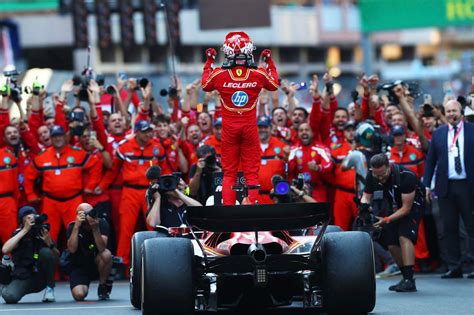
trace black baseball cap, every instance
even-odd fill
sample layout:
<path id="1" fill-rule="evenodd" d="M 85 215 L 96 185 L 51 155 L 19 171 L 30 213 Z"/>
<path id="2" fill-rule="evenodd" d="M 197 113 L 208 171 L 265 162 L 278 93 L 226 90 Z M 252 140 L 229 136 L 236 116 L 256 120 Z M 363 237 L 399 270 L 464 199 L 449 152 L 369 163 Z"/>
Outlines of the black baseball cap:
<path id="1" fill-rule="evenodd" d="M 270 127 L 271 125 L 271 118 L 266 116 L 260 116 L 258 119 L 257 126 L 262 127 Z"/>
<path id="2" fill-rule="evenodd" d="M 19 221 L 21 222 L 24 216 L 31 214 L 37 214 L 36 210 L 33 207 L 29 206 L 24 206 L 20 208 L 18 214 Z"/>
<path id="3" fill-rule="evenodd" d="M 134 130 L 136 132 L 141 131 L 143 132 L 152 129 L 151 123 L 145 120 L 140 120 L 135 123 Z"/>
<path id="4" fill-rule="evenodd" d="M 57 125 L 55 125 L 51 127 L 50 132 L 50 136 L 56 136 L 65 135 L 65 131 L 62 126 Z"/>
<path id="5" fill-rule="evenodd" d="M 399 125 L 395 125 L 391 128 L 391 132 L 392 136 L 404 135 L 405 134 L 405 130 L 403 126 Z"/>

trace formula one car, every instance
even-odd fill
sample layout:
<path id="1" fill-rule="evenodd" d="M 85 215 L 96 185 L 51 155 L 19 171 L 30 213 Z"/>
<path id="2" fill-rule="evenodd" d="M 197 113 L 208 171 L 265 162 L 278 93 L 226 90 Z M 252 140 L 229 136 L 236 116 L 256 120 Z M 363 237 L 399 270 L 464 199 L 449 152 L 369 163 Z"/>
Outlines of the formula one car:
<path id="1" fill-rule="evenodd" d="M 187 234 L 193 238 L 171 237 L 160 231 L 136 233 L 132 239 L 131 294 L 131 302 L 137 308 L 141 308 L 143 314 L 167 314 L 172 313 L 191 314 L 196 311 L 213 311 L 223 309 L 263 309 L 279 307 L 298 307 L 334 313 L 366 313 L 372 311 L 375 305 L 375 282 L 373 244 L 368 233 L 360 232 L 329 232 L 329 214 L 329 204 L 325 203 L 192 207 L 187 209 L 187 226 L 168 230 L 173 234 Z M 303 230 L 306 236 L 291 236 L 288 231 Z M 202 237 L 197 237 L 199 229 Z"/>

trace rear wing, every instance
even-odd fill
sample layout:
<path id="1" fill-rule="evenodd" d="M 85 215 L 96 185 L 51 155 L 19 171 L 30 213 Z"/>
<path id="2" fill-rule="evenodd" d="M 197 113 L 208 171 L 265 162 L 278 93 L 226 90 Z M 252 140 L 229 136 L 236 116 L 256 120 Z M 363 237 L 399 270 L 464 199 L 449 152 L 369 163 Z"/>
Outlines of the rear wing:
<path id="1" fill-rule="evenodd" d="M 187 220 L 189 224 L 199 229 L 212 232 L 240 232 L 263 231 L 272 231 L 302 229 L 329 221 L 329 203 L 287 203 L 285 204 L 263 205 L 216 206 L 188 207 L 186 214 Z"/>

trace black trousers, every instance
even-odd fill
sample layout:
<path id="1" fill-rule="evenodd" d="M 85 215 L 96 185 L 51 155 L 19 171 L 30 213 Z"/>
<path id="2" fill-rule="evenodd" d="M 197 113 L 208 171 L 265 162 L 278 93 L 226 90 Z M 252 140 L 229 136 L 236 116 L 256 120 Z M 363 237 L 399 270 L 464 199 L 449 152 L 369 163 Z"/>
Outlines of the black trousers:
<path id="1" fill-rule="evenodd" d="M 448 183 L 448 195 L 444 198 L 438 198 L 445 241 L 448 267 L 451 270 L 461 269 L 462 265 L 462 261 L 460 245 L 459 228 L 459 217 L 461 217 L 464 223 L 468 241 L 468 257 L 474 257 L 474 195 L 471 194 L 466 180 L 450 180 Z"/>
<path id="2" fill-rule="evenodd" d="M 39 292 L 47 286 L 51 287 L 55 287 L 54 276 L 55 268 L 57 263 L 56 258 L 50 249 L 46 248 L 42 248 L 39 252 L 38 267 L 39 271 L 30 278 L 22 280 L 18 279 L 14 279 L 11 283 L 4 287 L 2 291 L 2 296 L 7 304 L 14 304 L 21 300 L 21 298 L 28 294 Z"/>

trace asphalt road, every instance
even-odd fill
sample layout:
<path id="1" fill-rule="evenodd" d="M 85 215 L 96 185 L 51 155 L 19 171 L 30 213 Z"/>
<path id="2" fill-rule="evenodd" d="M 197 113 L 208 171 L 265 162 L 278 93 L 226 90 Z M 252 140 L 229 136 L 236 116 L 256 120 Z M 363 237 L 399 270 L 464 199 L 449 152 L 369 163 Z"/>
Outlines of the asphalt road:
<path id="1" fill-rule="evenodd" d="M 443 314 L 470 315 L 474 314 L 474 280 L 468 279 L 441 280 L 438 275 L 420 276 L 416 275 L 418 292 L 414 293 L 397 293 L 388 291 L 388 287 L 399 281 L 399 277 L 377 280 L 377 301 L 376 306 L 372 314 Z M 129 292 L 128 281 L 115 282 L 110 301 L 97 301 L 97 283 L 92 284 L 89 295 L 85 302 L 75 303 L 71 297 L 68 283 L 62 282 L 57 284 L 56 291 L 56 303 L 41 303 L 43 293 L 31 294 L 23 298 L 18 305 L 14 305 L 0 304 L 0 315 L 7 314 L 49 315 L 60 314 L 109 314 L 113 315 L 132 314 L 137 315 L 141 312 L 133 309 L 129 302 Z M 267 314 L 298 314 L 297 310 L 286 310 L 279 312 L 272 311 Z"/>

